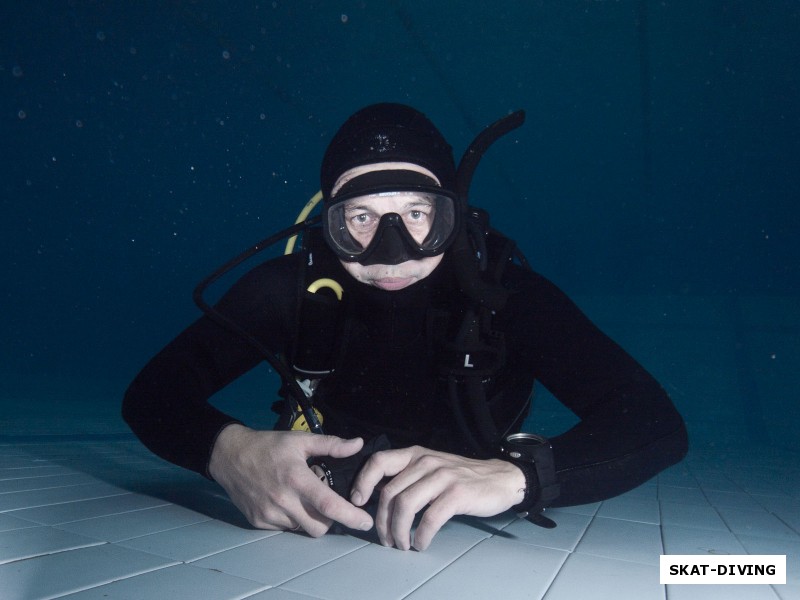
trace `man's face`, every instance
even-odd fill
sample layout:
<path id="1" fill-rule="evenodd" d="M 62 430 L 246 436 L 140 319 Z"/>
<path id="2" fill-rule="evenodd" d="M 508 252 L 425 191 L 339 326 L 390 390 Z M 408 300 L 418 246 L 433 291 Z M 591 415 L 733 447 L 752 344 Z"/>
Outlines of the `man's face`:
<path id="1" fill-rule="evenodd" d="M 402 218 L 404 226 L 414 239 L 420 242 L 427 236 L 433 216 L 434 206 L 422 195 L 407 192 L 403 193 L 363 196 L 356 199 L 345 201 L 344 210 L 347 227 L 350 233 L 363 247 L 367 247 L 375 232 L 382 216 L 389 213 L 396 213 Z M 341 261 L 344 268 L 351 276 L 362 283 L 390 291 L 403 289 L 427 277 L 441 262 L 444 255 L 440 254 L 435 256 L 411 260 L 393 265 L 379 264 L 363 265 L 357 262 Z M 358 167 L 342 175 L 334 186 L 334 192 L 352 178 L 372 171 L 392 169 L 413 170 L 435 179 L 432 173 L 422 167 L 409 163 L 381 163 Z"/>

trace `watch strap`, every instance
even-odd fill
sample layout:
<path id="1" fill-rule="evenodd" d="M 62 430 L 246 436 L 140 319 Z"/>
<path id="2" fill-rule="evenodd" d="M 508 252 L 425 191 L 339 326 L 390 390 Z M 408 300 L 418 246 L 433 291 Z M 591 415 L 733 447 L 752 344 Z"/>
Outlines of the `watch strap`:
<path id="1" fill-rule="evenodd" d="M 520 518 L 525 518 L 544 527 L 554 527 L 555 523 L 541 515 L 542 511 L 551 505 L 560 493 L 560 485 L 557 481 L 552 449 L 549 441 L 541 437 L 542 444 L 528 448 L 523 456 L 521 452 L 516 452 L 507 447 L 503 449 L 503 458 L 511 462 L 521 469 L 525 478 L 525 490 L 523 500 L 512 508 Z"/>

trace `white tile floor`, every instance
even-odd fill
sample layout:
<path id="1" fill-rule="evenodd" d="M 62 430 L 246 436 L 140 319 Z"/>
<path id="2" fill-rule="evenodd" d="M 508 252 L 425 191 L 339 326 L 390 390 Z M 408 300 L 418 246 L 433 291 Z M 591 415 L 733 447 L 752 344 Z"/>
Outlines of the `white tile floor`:
<path id="1" fill-rule="evenodd" d="M 449 523 L 425 553 L 387 550 L 370 539 L 335 533 L 316 540 L 295 534 L 249 530 L 215 485 L 157 460 L 130 437 L 108 436 L 104 439 L 59 441 L 51 437 L 0 444 L 0 596 L 5 600 L 58 598 L 89 599 L 313 599 L 337 600 L 483 598 L 566 600 L 604 598 L 675 600 L 698 598 L 800 600 L 800 462 L 795 454 L 770 450 L 720 454 L 691 454 L 687 460 L 632 492 L 602 503 L 550 511 L 559 527 L 547 531 L 507 514 L 485 521 L 463 519 Z M 787 554 L 789 579 L 786 586 L 660 586 L 657 561 L 661 554 Z"/>

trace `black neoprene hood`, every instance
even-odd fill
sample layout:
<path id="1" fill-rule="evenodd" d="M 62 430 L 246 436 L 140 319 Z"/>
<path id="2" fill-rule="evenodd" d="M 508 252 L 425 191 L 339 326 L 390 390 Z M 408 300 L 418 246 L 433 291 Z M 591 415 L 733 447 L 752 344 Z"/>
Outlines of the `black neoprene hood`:
<path id="1" fill-rule="evenodd" d="M 324 155 L 321 168 L 321 189 L 325 200 L 329 200 L 331 191 L 337 179 L 345 172 L 357 166 L 386 162 L 404 162 L 416 164 L 429 170 L 438 178 L 442 188 L 452 192 L 456 192 L 456 168 L 451 147 L 432 122 L 422 113 L 406 105 L 390 103 L 381 103 L 368 106 L 355 113 L 342 125 L 331 141 Z"/>

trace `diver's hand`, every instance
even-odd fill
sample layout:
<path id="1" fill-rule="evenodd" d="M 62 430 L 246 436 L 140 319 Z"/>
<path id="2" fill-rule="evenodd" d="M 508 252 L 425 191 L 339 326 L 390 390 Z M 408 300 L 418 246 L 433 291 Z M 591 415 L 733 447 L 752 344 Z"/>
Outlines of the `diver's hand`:
<path id="1" fill-rule="evenodd" d="M 209 467 L 210 474 L 225 490 L 233 502 L 253 526 L 263 529 L 280 530 L 301 529 L 313 537 L 325 535 L 334 520 L 352 529 L 369 530 L 373 523 L 369 514 L 338 495 L 317 477 L 307 464 L 307 459 L 316 456 L 348 457 L 358 452 L 364 443 L 361 439 L 346 440 L 336 437 L 301 432 L 257 431 L 238 424 L 231 424 L 221 431 L 213 449 Z"/>
<path id="2" fill-rule="evenodd" d="M 428 506 L 415 532 L 413 546 L 420 551 L 426 549 L 439 529 L 452 517 L 458 514 L 486 517 L 498 514 L 521 502 L 524 496 L 525 478 L 521 470 L 509 462 L 497 459 L 478 460 L 416 447 L 378 452 L 369 459 L 356 478 L 350 498 L 357 507 L 364 504 L 384 477 L 394 477 L 382 487 L 375 523 L 382 544 L 406 550 L 411 547 L 411 529 L 416 513 Z"/>

